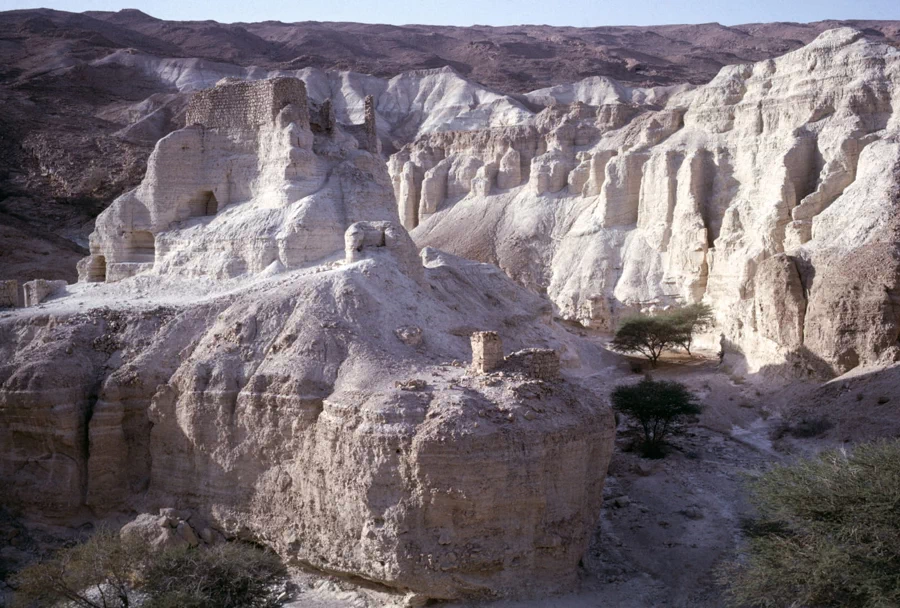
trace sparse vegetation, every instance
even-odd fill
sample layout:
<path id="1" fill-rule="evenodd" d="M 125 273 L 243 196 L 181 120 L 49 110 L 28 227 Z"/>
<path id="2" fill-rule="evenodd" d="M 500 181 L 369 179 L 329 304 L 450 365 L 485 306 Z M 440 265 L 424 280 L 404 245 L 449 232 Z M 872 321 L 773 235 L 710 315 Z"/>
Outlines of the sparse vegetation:
<path id="1" fill-rule="evenodd" d="M 834 423 L 824 417 L 816 417 L 812 418 L 804 417 L 792 423 L 784 423 L 773 430 L 772 434 L 772 438 L 777 440 L 789 435 L 798 438 L 811 438 L 823 435 L 829 430 L 834 428 Z"/>
<path id="2" fill-rule="evenodd" d="M 264 608 L 276 605 L 277 584 L 284 576 L 284 568 L 279 558 L 275 554 L 244 543 L 228 543 L 205 550 L 198 550 L 185 547 L 173 549 L 163 552 L 150 561 L 146 570 L 142 590 L 152 598 L 143 608 L 203 608 L 211 606 L 226 608 Z"/>
<path id="3" fill-rule="evenodd" d="M 209 548 L 194 548 L 182 547 L 155 551 L 141 541 L 134 539 L 121 539 L 117 534 L 101 530 L 85 543 L 58 551 L 52 558 L 26 568 L 15 577 L 15 606 L 28 608 L 61 605 L 82 608 L 127 608 L 140 605 L 144 608 L 203 608 L 212 606 L 226 608 L 262 608 L 276 605 L 277 583 L 285 578 L 285 569 L 276 555 L 245 543 L 229 543 Z"/>
<path id="4" fill-rule="evenodd" d="M 610 345 L 613 350 L 625 353 L 638 353 L 646 357 L 654 368 L 663 351 L 674 346 L 681 337 L 681 330 L 674 324 L 666 319 L 644 315 L 636 315 L 624 319 Z"/>
<path id="5" fill-rule="evenodd" d="M 655 315 L 637 314 L 624 319 L 617 331 L 611 345 L 614 350 L 625 353 L 638 353 L 646 357 L 654 368 L 663 351 L 677 347 L 683 348 L 690 355 L 694 336 L 697 332 L 705 330 L 712 325 L 713 317 L 710 307 L 704 304 L 692 304 L 687 306 L 663 312 Z"/>
<path id="6" fill-rule="evenodd" d="M 745 558 L 732 564 L 722 572 L 722 581 L 728 585 L 731 606 L 763 607 L 804 606 L 858 608 L 883 608 L 900 606 L 900 439 L 861 445 L 851 452 L 833 451 L 795 464 L 778 466 L 751 484 L 752 497 L 759 511 L 759 520 L 744 527 L 749 542 Z"/>
<path id="7" fill-rule="evenodd" d="M 656 381 L 644 378 L 639 384 L 618 386 L 612 393 L 612 402 L 615 409 L 635 419 L 640 425 L 643 431 L 642 452 L 646 457 L 659 458 L 663 456 L 663 446 L 668 435 L 688 416 L 700 413 L 701 407 L 696 401 L 695 396 L 682 384 L 672 381 Z"/>
<path id="8" fill-rule="evenodd" d="M 664 312 L 661 317 L 670 321 L 681 330 L 675 344 L 683 348 L 690 355 L 694 336 L 696 333 L 704 331 L 713 325 L 714 317 L 710 306 L 700 303 L 696 303 Z"/>

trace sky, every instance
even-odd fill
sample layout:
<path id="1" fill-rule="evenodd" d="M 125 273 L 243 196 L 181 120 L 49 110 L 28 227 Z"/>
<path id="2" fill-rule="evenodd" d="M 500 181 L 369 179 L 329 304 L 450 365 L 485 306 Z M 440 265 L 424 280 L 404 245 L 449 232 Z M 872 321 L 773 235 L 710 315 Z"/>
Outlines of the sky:
<path id="1" fill-rule="evenodd" d="M 717 22 L 727 25 L 757 22 L 787 21 L 806 22 L 828 19 L 900 19 L 900 0 L 692 0 L 688 1 L 642 0 L 301 0 L 220 0 L 213 2 L 173 0 L 0 0 L 0 10 L 44 7 L 76 12 L 92 10 L 115 11 L 124 8 L 136 8 L 155 17 L 173 20 L 195 20 L 212 19 L 224 23 L 275 20 L 287 22 L 302 21 L 352 21 L 370 23 L 450 25 L 504 25 L 537 24 L 585 27 L 607 25 L 643 25 Z"/>

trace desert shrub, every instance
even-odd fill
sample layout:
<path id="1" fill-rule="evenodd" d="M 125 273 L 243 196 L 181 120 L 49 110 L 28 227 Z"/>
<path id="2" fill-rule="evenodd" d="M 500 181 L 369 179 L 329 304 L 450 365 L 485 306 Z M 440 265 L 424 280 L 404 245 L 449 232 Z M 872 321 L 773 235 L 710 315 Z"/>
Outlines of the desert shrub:
<path id="1" fill-rule="evenodd" d="M 729 587 L 729 599 L 732 606 L 774 607 L 793 606 L 813 607 L 880 608 L 900 606 L 900 439 L 857 446 L 852 452 L 832 451 L 811 459 L 776 467 L 751 483 L 751 495 L 759 513 L 759 520 L 751 527 L 745 556 L 722 571 L 722 579 Z"/>
<path id="2" fill-rule="evenodd" d="M 60 550 L 51 558 L 25 568 L 13 578 L 13 586 L 16 590 L 14 605 L 24 607 L 39 607 L 61 605 L 83 608 L 126 608 L 130 606 L 129 594 L 136 584 L 142 565 L 147 556 L 147 549 L 137 541 L 120 539 L 117 534 L 107 530 L 100 530 L 84 543 Z"/>
<path id="3" fill-rule="evenodd" d="M 244 543 L 229 543 L 209 548 L 182 547 L 156 551 L 138 539 L 122 539 L 111 531 L 99 531 L 86 542 L 57 552 L 49 559 L 23 569 L 14 579 L 16 592 L 14 605 L 21 607 L 61 606 L 83 608 L 127 608 L 138 605 L 147 608 L 261 608 L 275 605 L 276 583 L 285 577 L 284 567 L 275 555 Z"/>
<path id="4" fill-rule="evenodd" d="M 161 553 L 151 561 L 145 573 L 145 581 L 142 589 L 150 598 L 144 608 L 261 608 L 277 605 L 278 583 L 284 578 L 285 570 L 279 558 L 274 554 L 244 543 L 229 543 L 200 551 L 188 548 L 177 548 Z"/>
<path id="5" fill-rule="evenodd" d="M 635 385 L 622 385 L 615 388 L 612 394 L 612 404 L 615 409 L 635 419 L 640 425 L 643 431 L 643 438 L 641 448 L 644 455 L 653 458 L 662 457 L 665 440 L 672 430 L 688 416 L 700 413 L 701 407 L 696 401 L 695 396 L 682 384 L 672 381 L 657 381 L 645 379 Z"/>

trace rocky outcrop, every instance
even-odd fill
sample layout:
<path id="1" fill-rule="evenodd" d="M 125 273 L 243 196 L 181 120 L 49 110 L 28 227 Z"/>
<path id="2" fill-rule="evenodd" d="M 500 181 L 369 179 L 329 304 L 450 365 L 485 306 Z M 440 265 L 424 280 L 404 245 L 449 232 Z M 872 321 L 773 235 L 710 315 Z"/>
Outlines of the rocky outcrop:
<path id="1" fill-rule="evenodd" d="M 388 165 L 396 181 L 398 162 L 415 174 L 424 158 L 442 158 L 441 163 L 495 163 L 499 168 L 491 188 L 467 186 L 446 192 L 438 206 L 428 197 L 427 213 L 406 224 L 416 242 L 497 264 L 520 283 L 548 293 L 561 316 L 592 327 L 612 329 L 623 312 L 703 301 L 713 306 L 718 324 L 708 338 L 724 333 L 751 371 L 805 357 L 829 374 L 879 360 L 900 324 L 900 316 L 885 307 L 876 329 L 839 314 L 825 319 L 820 307 L 866 308 L 867 287 L 838 297 L 831 277 L 842 274 L 843 260 L 860 256 L 871 247 L 894 247 L 898 241 L 890 229 L 900 218 L 898 163 L 900 159 L 900 51 L 846 28 L 828 31 L 807 46 L 772 61 L 725 67 L 711 83 L 696 88 L 630 89 L 605 80 L 551 89 L 534 97 L 558 102 L 515 127 L 426 135 L 396 153 Z M 844 344 L 857 326 L 866 337 Z M 892 277 L 897 265 L 889 255 L 885 275 Z M 509 167 L 518 164 L 521 182 Z"/>
<path id="2" fill-rule="evenodd" d="M 146 177 L 138 188 L 120 197 L 98 219 L 91 240 L 91 256 L 78 266 L 81 281 L 116 281 L 142 272 L 204 274 L 226 279 L 272 267 L 294 268 L 343 250 L 343 231 L 352 223 L 363 219 L 388 220 L 395 217 L 383 164 L 336 124 L 317 137 L 311 132 L 305 85 L 295 78 L 278 78 L 251 83 L 227 80 L 194 96 L 187 110 L 188 126 L 162 139 L 151 156 Z"/>
<path id="3" fill-rule="evenodd" d="M 40 315 L 27 308 L 0 323 L 0 444 L 0 473 L 9 501 L 56 520 L 129 511 L 150 512 L 173 505 L 190 510 L 224 536 L 241 535 L 275 546 L 284 556 L 328 571 L 356 576 L 437 598 L 526 594 L 569 587 L 598 517 L 604 475 L 612 447 L 612 415 L 582 387 L 565 381 L 512 377 L 488 383 L 446 363 L 470 358 L 467 328 L 496 327 L 514 349 L 537 345 L 567 352 L 567 365 L 608 356 L 545 322 L 542 302 L 490 267 L 427 251 L 418 276 L 406 272 L 411 241 L 391 245 L 391 225 L 355 225 L 347 233 L 352 258 L 340 265 L 293 271 L 201 302 L 162 309 L 94 308 L 78 315 L 64 312 L 82 296 L 98 304 L 122 297 L 136 281 L 154 281 L 154 298 L 165 300 L 186 288 L 173 278 L 149 275 L 102 286 L 110 298 L 98 300 L 97 288 L 81 284 L 74 293 L 48 303 Z M 178 527 L 151 524 L 155 543 L 181 542 Z M 397 338 L 411 326 L 424 328 L 414 344 Z M 413 377 L 412 391 L 397 386 Z"/>
<path id="4" fill-rule="evenodd" d="M 598 519 L 605 473 L 613 446 L 614 420 L 592 388 L 556 374 L 558 364 L 577 369 L 582 359 L 612 363 L 610 354 L 554 324 L 546 301 L 510 281 L 499 269 L 416 246 L 398 220 L 383 165 L 338 124 L 313 135 L 300 82 L 280 79 L 253 84 L 223 82 L 188 108 L 193 124 L 159 142 L 141 187 L 120 198 L 98 220 L 81 282 L 39 307 L 5 313 L 0 323 L 0 477 L 6 502 L 48 520 L 67 523 L 144 512 L 124 530 L 158 546 L 212 542 L 219 537 L 241 537 L 270 545 L 291 561 L 440 599 L 525 595 L 570 587 Z M 490 328 L 515 349 L 539 348 L 516 356 L 522 373 L 496 379 L 470 373 L 460 362 L 470 359 L 469 335 Z M 469 175 L 464 162 L 456 175 Z"/>

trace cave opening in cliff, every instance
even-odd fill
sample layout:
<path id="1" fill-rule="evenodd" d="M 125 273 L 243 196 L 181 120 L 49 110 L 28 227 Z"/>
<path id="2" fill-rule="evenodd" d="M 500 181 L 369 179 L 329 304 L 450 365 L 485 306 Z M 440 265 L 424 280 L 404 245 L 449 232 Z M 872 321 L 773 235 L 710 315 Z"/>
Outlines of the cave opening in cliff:
<path id="1" fill-rule="evenodd" d="M 130 235 L 127 246 L 127 261 L 141 263 L 153 263 L 155 259 L 155 237 L 150 231 L 133 231 Z"/>
<path id="2" fill-rule="evenodd" d="M 88 282 L 105 282 L 106 278 L 107 270 L 105 257 L 101 255 L 93 255 L 88 268 Z"/>
<path id="3" fill-rule="evenodd" d="M 201 191 L 193 197 L 187 203 L 187 209 L 186 218 L 192 218 L 208 216 L 215 216 L 218 211 L 218 203 L 217 199 L 212 191 Z"/>

